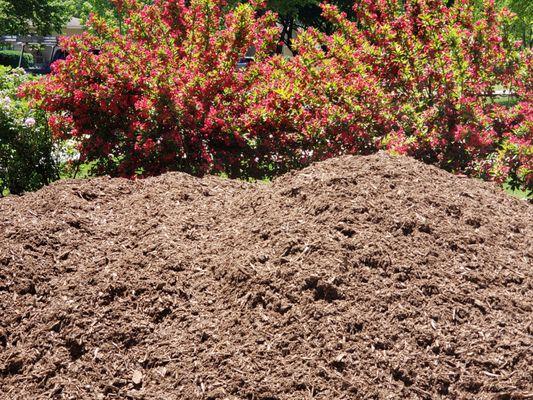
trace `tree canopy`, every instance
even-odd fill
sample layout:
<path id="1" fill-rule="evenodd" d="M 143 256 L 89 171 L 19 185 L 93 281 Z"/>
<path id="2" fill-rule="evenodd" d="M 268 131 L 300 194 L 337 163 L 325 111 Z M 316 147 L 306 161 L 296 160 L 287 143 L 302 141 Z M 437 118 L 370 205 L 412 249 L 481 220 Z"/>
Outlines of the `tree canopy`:
<path id="1" fill-rule="evenodd" d="M 72 5 L 71 1 L 59 0 L 0 0 L 0 34 L 24 34 L 33 33 L 45 35 L 57 32 L 61 32 L 63 28 L 68 21 L 72 14 Z"/>
<path id="2" fill-rule="evenodd" d="M 533 2 L 524 0 L 502 0 L 503 4 L 517 15 L 517 19 L 511 28 L 514 34 L 523 41 L 524 45 L 529 47 L 533 46 Z"/>

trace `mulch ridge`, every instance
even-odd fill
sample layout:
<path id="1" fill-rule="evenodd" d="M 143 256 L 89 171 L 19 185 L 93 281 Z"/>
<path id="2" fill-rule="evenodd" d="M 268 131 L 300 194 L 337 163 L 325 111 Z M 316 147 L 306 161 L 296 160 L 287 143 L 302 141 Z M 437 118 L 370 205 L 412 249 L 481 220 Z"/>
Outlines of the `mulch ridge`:
<path id="1" fill-rule="evenodd" d="M 256 400 L 321 399 L 532 399 L 533 271 L 533 205 L 510 197 L 490 183 L 458 177 L 411 159 L 382 154 L 335 158 L 281 177 L 270 183 L 249 183 L 212 177 L 198 179 L 178 172 L 138 181 L 104 178 L 62 181 L 25 196 L 0 199 L 0 399 L 239 399 Z"/>

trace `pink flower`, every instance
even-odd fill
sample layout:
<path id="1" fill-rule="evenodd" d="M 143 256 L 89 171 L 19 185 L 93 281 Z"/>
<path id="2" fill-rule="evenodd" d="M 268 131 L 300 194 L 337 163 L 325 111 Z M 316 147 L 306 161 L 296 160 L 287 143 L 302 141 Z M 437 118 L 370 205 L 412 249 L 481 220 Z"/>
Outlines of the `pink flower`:
<path id="1" fill-rule="evenodd" d="M 24 119 L 24 126 L 28 127 L 32 127 L 35 126 L 36 122 L 37 121 L 33 118 L 31 117 Z"/>

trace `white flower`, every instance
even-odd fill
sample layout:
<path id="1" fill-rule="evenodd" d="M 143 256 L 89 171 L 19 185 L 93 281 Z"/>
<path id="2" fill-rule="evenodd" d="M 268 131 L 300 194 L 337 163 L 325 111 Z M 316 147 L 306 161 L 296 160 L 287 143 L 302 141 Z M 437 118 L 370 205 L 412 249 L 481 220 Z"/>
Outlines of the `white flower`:
<path id="1" fill-rule="evenodd" d="M 313 155 L 314 154 L 314 150 L 310 149 L 312 150 L 302 150 L 302 155 L 305 157 L 311 158 Z"/>
<path id="2" fill-rule="evenodd" d="M 30 117 L 28 118 L 26 118 L 25 122 L 24 120 L 24 125 L 27 127 L 32 127 L 36 124 L 36 120 L 34 118 Z"/>
<path id="3" fill-rule="evenodd" d="M 77 148 L 77 142 L 71 139 L 60 143 L 54 143 L 54 159 L 58 162 L 62 164 L 71 161 L 75 161 L 79 160 L 80 154 Z"/>
<path id="4" fill-rule="evenodd" d="M 5 96 L 7 97 L 0 98 L 0 106 L 5 109 L 8 109 L 12 102 L 12 101 L 9 97 Z"/>

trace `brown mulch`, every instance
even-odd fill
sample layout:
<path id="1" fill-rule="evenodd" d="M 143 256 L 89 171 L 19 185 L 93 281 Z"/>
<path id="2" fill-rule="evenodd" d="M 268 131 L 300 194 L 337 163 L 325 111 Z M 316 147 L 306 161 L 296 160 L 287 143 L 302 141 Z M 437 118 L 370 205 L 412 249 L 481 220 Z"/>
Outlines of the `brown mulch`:
<path id="1" fill-rule="evenodd" d="M 200 179 L 176 172 L 140 181 L 104 178 L 60 182 L 34 193 L 0 200 L 0 399 L 238 399 L 255 400 L 314 399 L 533 399 L 533 205 L 510 197 L 491 184 L 455 176 L 405 157 L 396 158 L 380 153 L 370 157 L 340 157 L 279 178 L 272 183 L 247 183 L 212 177 Z"/>

